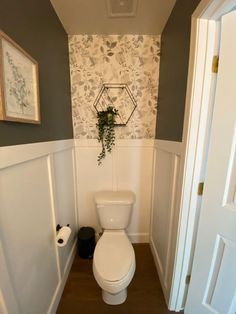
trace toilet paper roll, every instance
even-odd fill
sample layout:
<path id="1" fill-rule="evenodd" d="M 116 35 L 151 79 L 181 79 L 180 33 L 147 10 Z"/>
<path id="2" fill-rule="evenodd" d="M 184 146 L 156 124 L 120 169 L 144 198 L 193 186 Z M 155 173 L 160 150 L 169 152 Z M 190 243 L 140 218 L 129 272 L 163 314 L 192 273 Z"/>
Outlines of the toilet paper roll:
<path id="1" fill-rule="evenodd" d="M 65 226 L 61 228 L 58 232 L 56 238 L 57 246 L 62 247 L 66 245 L 69 239 L 71 232 L 71 228 L 67 226 Z"/>

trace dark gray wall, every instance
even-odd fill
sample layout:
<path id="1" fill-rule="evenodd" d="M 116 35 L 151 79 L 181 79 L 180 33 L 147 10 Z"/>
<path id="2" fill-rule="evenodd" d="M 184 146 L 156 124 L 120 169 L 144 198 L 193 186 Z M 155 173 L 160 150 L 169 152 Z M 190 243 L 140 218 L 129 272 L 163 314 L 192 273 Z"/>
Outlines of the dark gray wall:
<path id="1" fill-rule="evenodd" d="M 41 125 L 26 124 L 0 121 L 0 146 L 64 139 L 73 138 L 70 92 L 68 49 L 68 41 L 67 36 L 51 5 L 49 0 L 0 0 L 0 29 L 15 41 L 35 59 L 39 62 L 39 81 L 41 112 Z"/>
<path id="2" fill-rule="evenodd" d="M 158 107 L 156 138 L 164 140 L 176 141 L 181 142 L 182 138 L 183 124 L 184 118 L 185 100 L 187 83 L 188 65 L 190 42 L 191 20 L 191 16 L 200 0 L 177 0 L 176 4 L 170 16 L 162 34 L 161 43 L 160 74 L 159 88 Z"/>

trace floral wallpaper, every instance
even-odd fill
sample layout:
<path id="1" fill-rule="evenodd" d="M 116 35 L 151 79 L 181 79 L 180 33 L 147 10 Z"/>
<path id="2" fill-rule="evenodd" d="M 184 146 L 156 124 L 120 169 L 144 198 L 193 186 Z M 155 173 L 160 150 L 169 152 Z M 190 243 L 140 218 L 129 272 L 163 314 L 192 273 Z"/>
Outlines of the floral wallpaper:
<path id="1" fill-rule="evenodd" d="M 137 107 L 128 123 L 125 127 L 116 127 L 116 137 L 122 139 L 130 139 L 155 138 L 155 133 L 157 106 L 157 99 L 159 75 L 160 36 L 138 35 L 71 35 L 69 39 L 70 65 L 71 80 L 72 108 L 74 135 L 75 138 L 88 139 L 93 139 L 97 138 L 96 117 L 96 111 L 93 105 L 103 83 L 124 83 L 128 85 L 137 103 Z"/>

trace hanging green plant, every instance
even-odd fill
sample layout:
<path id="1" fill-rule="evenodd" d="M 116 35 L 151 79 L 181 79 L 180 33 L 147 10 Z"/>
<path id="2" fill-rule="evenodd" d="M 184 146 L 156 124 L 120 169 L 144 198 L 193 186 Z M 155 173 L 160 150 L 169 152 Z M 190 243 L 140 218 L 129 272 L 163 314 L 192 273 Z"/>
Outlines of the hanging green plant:
<path id="1" fill-rule="evenodd" d="M 101 142 L 102 147 L 102 151 L 101 152 L 98 156 L 98 165 L 100 165 L 105 157 L 107 152 L 111 153 L 112 149 L 115 144 L 115 128 L 114 130 L 116 115 L 118 114 L 118 110 L 116 109 L 112 106 L 108 106 L 106 110 L 97 112 L 98 124 L 97 122 L 98 134 L 98 141 Z"/>

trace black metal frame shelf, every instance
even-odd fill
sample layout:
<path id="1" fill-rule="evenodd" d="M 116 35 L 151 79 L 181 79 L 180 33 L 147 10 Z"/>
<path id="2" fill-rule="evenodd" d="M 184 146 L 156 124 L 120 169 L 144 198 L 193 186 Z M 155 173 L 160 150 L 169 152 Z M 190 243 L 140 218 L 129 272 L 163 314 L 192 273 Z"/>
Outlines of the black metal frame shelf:
<path id="1" fill-rule="evenodd" d="M 97 108 L 99 107 L 103 109 L 101 110 L 106 110 L 107 106 L 111 106 L 118 110 L 118 115 L 122 123 L 115 123 L 115 126 L 126 126 L 135 110 L 137 106 L 137 104 L 133 95 L 130 89 L 127 84 L 119 83 L 104 83 L 98 95 L 95 100 L 94 105 L 95 108 L 97 112 L 98 112 L 102 111 Z M 112 89 L 121 89 L 125 91 L 131 102 L 133 108 L 130 109 L 130 111 L 126 117 L 120 115 L 119 111 L 115 104 L 113 103 L 115 102 L 113 98 L 109 94 L 109 90 L 111 90 Z M 104 108 L 104 106 L 101 102 L 105 103 L 106 108 Z M 106 99 L 105 97 L 104 95 L 106 95 Z"/>

